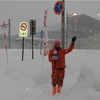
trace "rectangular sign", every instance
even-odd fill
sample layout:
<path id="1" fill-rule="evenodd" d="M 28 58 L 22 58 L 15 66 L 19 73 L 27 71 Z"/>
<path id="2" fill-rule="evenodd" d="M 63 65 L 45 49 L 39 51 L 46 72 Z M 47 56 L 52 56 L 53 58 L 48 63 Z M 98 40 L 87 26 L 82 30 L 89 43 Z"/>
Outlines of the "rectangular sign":
<path id="1" fill-rule="evenodd" d="M 19 29 L 19 37 L 27 37 L 28 35 L 28 23 L 26 22 L 20 22 Z"/>

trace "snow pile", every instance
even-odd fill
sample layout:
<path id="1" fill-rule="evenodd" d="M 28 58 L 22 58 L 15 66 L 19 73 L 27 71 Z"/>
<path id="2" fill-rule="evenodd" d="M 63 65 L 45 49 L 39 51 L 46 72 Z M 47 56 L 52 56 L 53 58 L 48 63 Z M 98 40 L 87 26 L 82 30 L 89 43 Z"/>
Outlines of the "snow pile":
<path id="1" fill-rule="evenodd" d="M 6 60 L 6 55 L 5 50 L 1 49 L 0 52 L 1 57 L 0 58 L 0 100 L 100 100 L 100 69 L 99 65 L 100 60 L 99 59 L 100 55 L 100 51 L 92 50 L 94 51 L 88 50 L 73 50 L 70 54 L 66 55 L 66 62 L 67 66 L 66 71 L 63 88 L 62 87 L 62 92 L 61 94 L 57 94 L 54 96 L 51 95 L 52 86 L 51 85 L 51 65 L 48 60 L 48 56 L 44 57 L 39 54 L 39 50 L 35 50 L 35 59 L 31 59 L 31 51 L 29 50 L 25 50 L 24 60 L 22 62 L 21 59 L 21 50 L 18 50 L 14 49 L 8 50 L 8 61 L 9 63 L 7 64 Z"/>
<path id="2" fill-rule="evenodd" d="M 93 57 L 95 58 L 83 66 L 77 79 L 76 85 L 75 83 L 70 89 L 68 93 L 69 98 L 72 100 L 76 99 L 87 100 L 91 100 L 89 99 L 96 100 L 100 100 L 100 61 L 99 56 L 95 56 L 97 57 Z"/>
<path id="3" fill-rule="evenodd" d="M 98 58 L 96 59 L 94 60 L 96 61 L 93 61 L 88 64 L 84 67 L 83 68 L 81 71 L 80 76 L 79 74 L 78 82 L 82 81 L 83 82 L 84 80 L 85 84 L 88 84 L 86 85 L 97 91 L 100 91 L 100 79 L 99 75 L 100 71 L 100 66 L 99 62 L 100 64 L 100 59 Z"/>

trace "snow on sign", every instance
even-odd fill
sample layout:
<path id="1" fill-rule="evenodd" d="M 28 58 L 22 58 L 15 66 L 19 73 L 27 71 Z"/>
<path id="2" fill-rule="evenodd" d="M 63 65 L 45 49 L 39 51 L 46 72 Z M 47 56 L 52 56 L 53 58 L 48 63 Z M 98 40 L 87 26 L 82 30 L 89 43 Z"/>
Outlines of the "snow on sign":
<path id="1" fill-rule="evenodd" d="M 19 29 L 19 37 L 27 37 L 28 35 L 28 23 L 26 22 L 20 22 Z"/>
<path id="2" fill-rule="evenodd" d="M 57 1 L 54 6 L 54 12 L 59 15 L 64 11 L 64 5 L 63 1 Z"/>

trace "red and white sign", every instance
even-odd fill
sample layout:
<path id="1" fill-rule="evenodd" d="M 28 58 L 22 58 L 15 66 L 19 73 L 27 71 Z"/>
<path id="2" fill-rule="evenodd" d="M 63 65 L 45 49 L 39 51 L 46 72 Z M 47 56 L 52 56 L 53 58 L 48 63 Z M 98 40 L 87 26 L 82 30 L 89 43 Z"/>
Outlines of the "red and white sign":
<path id="1" fill-rule="evenodd" d="M 26 23 L 22 23 L 20 27 L 22 31 L 25 31 L 27 28 L 27 24 Z"/>
<path id="2" fill-rule="evenodd" d="M 50 47 L 50 42 L 49 41 L 45 41 L 44 44 L 44 56 L 48 55 L 51 48 Z"/>
<path id="3" fill-rule="evenodd" d="M 59 15 L 64 11 L 64 2 L 62 1 L 57 1 L 54 6 L 54 12 Z"/>
<path id="4" fill-rule="evenodd" d="M 26 22 L 20 22 L 19 29 L 19 37 L 27 37 L 28 35 L 28 23 Z"/>
<path id="5" fill-rule="evenodd" d="M 44 27 L 47 27 L 47 10 L 45 10 L 44 21 Z"/>

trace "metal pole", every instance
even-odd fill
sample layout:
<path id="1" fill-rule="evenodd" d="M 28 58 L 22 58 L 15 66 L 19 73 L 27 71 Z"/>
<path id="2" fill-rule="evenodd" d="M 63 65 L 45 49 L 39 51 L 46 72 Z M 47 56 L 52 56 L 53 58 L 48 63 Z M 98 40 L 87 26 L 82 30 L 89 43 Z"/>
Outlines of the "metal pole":
<path id="1" fill-rule="evenodd" d="M 65 48 L 65 8 L 61 15 L 61 45 L 64 49 Z M 62 1 L 64 4 L 65 6 L 65 0 L 62 0 Z"/>
<path id="2" fill-rule="evenodd" d="M 66 47 L 68 47 L 68 13 L 66 13 Z"/>
<path id="3" fill-rule="evenodd" d="M 42 55 L 42 40 L 41 38 L 40 49 L 40 55 Z"/>
<path id="4" fill-rule="evenodd" d="M 9 36 L 9 48 L 11 48 L 10 39 L 11 36 L 10 35 L 11 31 L 10 33 L 10 18 L 8 21 L 9 30 L 9 34 L 8 32 Z"/>
<path id="5" fill-rule="evenodd" d="M 32 33 L 32 59 L 34 59 L 34 35 Z"/>
<path id="6" fill-rule="evenodd" d="M 22 60 L 23 62 L 24 54 L 24 38 L 23 36 L 22 47 Z"/>

